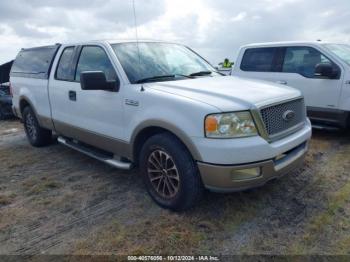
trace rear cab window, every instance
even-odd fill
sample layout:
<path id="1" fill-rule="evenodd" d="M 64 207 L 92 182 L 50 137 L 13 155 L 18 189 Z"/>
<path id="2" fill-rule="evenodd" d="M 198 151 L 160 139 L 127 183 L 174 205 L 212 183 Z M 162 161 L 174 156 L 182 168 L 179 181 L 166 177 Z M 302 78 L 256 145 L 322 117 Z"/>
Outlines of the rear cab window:
<path id="1" fill-rule="evenodd" d="M 261 72 L 274 72 L 278 71 L 275 61 L 276 59 L 276 55 L 279 49 L 280 48 L 270 47 L 267 47 L 263 48 L 250 48 L 245 51 L 242 60 L 241 65 L 240 67 L 242 71 Z"/>
<path id="2" fill-rule="evenodd" d="M 25 49 L 21 50 L 17 56 L 13 64 L 11 71 L 11 76 L 23 77 L 43 79 L 48 79 L 50 72 L 53 60 L 57 52 L 59 45 L 53 45 L 55 46 L 37 47 L 39 48 Z"/>

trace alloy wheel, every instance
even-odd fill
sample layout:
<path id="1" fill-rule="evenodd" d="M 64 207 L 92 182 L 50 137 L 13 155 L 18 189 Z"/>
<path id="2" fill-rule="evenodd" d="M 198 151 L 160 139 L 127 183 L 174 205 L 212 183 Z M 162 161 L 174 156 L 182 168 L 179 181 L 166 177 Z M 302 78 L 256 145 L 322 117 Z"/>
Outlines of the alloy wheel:
<path id="1" fill-rule="evenodd" d="M 31 139 L 35 140 L 37 135 L 37 131 L 36 129 L 34 117 L 30 114 L 28 114 L 26 118 L 26 119 L 25 123 L 27 132 Z"/>
<path id="2" fill-rule="evenodd" d="M 149 156 L 147 164 L 147 168 L 148 176 L 153 187 L 158 194 L 164 198 L 172 198 L 178 193 L 180 186 L 180 179 L 178 170 L 175 163 L 173 159 L 169 154 L 162 150 L 155 150 Z"/>

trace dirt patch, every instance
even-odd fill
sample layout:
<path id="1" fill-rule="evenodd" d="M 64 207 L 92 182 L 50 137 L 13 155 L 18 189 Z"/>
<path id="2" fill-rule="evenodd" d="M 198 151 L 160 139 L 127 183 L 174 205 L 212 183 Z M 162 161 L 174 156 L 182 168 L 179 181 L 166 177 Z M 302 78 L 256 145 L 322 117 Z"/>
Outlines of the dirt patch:
<path id="1" fill-rule="evenodd" d="M 15 121 L 0 122 L 0 254 L 178 254 L 348 254 L 350 250 L 350 175 L 350 135 L 339 132 L 325 132 L 315 131 L 304 167 L 300 170 L 268 184 L 261 188 L 233 194 L 221 194 L 207 193 L 201 203 L 192 210 L 178 214 L 161 209 L 150 200 L 143 186 L 137 171 L 126 172 L 117 170 L 58 144 L 39 149 L 31 147 L 26 140 L 21 124 Z"/>

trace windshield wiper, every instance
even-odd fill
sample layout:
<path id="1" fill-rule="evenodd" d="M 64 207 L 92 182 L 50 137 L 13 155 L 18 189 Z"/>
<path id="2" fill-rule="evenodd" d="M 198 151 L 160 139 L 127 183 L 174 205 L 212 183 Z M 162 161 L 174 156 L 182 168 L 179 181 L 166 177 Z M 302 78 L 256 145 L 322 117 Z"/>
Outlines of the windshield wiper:
<path id="1" fill-rule="evenodd" d="M 140 79 L 135 82 L 138 83 L 142 83 L 147 82 L 160 80 L 170 78 L 175 78 L 175 75 L 174 74 L 170 75 L 171 74 L 167 75 L 162 75 L 149 77 Z"/>
<path id="2" fill-rule="evenodd" d="M 140 79 L 135 82 L 137 83 L 141 83 L 154 81 L 166 79 L 170 78 L 174 78 L 178 76 L 179 76 L 187 78 L 191 78 L 191 76 L 184 75 L 180 74 L 171 74 L 167 75 L 162 75 L 149 77 Z"/>
<path id="3" fill-rule="evenodd" d="M 189 75 L 190 77 L 197 76 L 203 76 L 212 74 L 212 71 L 198 71 L 200 72 L 196 72 Z"/>

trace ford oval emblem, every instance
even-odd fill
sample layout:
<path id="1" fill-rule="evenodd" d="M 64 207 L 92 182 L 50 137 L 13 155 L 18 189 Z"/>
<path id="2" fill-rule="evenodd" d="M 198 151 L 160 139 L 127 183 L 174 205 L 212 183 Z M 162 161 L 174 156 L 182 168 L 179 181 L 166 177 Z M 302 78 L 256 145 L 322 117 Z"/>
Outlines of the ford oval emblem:
<path id="1" fill-rule="evenodd" d="M 291 110 L 288 110 L 284 112 L 282 118 L 283 116 L 283 119 L 287 122 L 291 121 L 295 116 L 295 112 Z"/>

